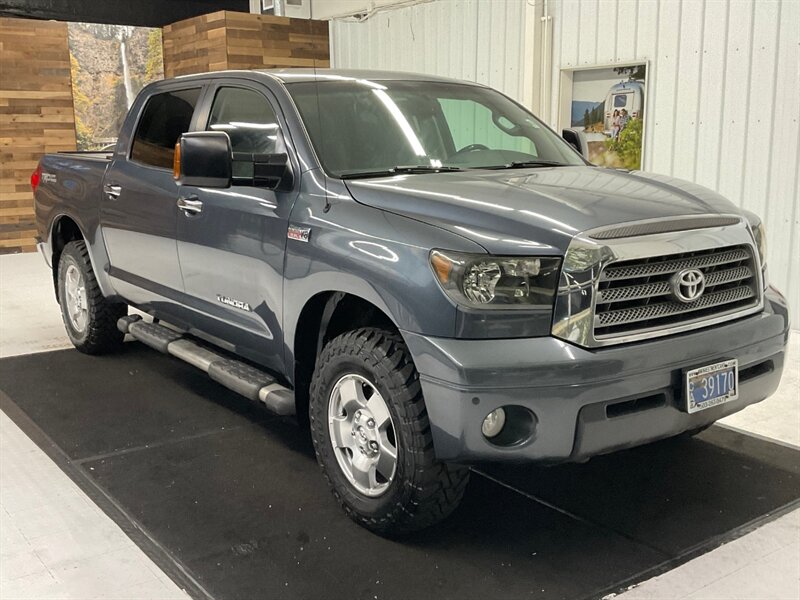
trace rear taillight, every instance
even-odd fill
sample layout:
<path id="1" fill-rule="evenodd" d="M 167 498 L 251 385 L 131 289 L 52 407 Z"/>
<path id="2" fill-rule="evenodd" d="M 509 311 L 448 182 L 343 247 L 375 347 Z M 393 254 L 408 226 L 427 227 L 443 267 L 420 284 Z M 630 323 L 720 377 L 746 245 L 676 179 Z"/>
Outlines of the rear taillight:
<path id="1" fill-rule="evenodd" d="M 30 180 L 32 189 L 34 193 L 35 193 L 40 183 L 41 179 L 41 165 L 37 165 L 36 170 L 32 174 Z"/>

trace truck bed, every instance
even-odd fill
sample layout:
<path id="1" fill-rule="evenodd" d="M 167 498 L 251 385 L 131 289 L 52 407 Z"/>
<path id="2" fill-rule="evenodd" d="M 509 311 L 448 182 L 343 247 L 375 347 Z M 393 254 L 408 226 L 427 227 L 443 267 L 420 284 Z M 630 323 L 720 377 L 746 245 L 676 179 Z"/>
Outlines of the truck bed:
<path id="1" fill-rule="evenodd" d="M 102 187 L 106 171 L 111 162 L 112 152 L 100 152 L 64 152 L 44 155 L 40 162 L 41 170 L 41 178 L 38 191 L 35 197 L 35 210 L 38 234 L 41 240 L 45 240 L 49 237 L 48 225 L 56 215 L 54 211 L 82 216 L 84 225 L 96 225 L 100 204 L 103 200 Z"/>
<path id="2" fill-rule="evenodd" d="M 110 161 L 113 155 L 113 150 L 106 151 L 65 151 L 56 153 L 60 156 L 79 159 L 100 160 L 108 162 Z"/>

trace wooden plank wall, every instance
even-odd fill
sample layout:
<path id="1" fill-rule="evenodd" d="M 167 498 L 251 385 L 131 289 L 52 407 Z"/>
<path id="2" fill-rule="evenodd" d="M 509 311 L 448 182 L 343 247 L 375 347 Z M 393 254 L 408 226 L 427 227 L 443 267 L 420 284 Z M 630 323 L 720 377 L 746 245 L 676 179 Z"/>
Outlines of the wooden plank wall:
<path id="1" fill-rule="evenodd" d="M 163 31 L 164 66 L 166 77 L 171 77 L 216 70 L 294 67 L 326 67 L 330 66 L 329 51 L 328 22 L 225 11 L 221 11 L 167 25 Z"/>
<path id="2" fill-rule="evenodd" d="M 44 153 L 76 149 L 76 143 L 69 54 L 66 23 L 12 18 L 0 18 L 0 254 L 35 250 L 35 226 L 30 177 L 40 157 Z"/>

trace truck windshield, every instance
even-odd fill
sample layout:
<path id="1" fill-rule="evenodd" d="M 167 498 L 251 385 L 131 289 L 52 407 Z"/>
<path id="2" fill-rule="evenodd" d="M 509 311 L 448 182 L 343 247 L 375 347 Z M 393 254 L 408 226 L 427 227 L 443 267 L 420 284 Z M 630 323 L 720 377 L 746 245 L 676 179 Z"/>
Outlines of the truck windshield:
<path id="1" fill-rule="evenodd" d="M 501 94 L 489 88 L 459 83 L 408 81 L 372 81 L 361 79 L 342 78 L 335 80 L 289 83 L 287 87 L 297 106 L 323 168 L 334 177 L 378 176 L 393 172 L 446 172 L 458 169 L 535 166 L 585 165 L 568 144 L 544 126 L 531 114 Z"/>

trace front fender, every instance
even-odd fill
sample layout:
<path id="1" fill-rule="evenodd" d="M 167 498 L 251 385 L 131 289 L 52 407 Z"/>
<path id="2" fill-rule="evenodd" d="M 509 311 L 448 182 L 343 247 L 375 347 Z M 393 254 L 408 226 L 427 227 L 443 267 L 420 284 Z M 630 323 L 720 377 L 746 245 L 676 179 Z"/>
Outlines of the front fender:
<path id="1" fill-rule="evenodd" d="M 456 308 L 436 284 L 429 262 L 430 248 L 445 248 L 466 252 L 484 252 L 480 246 L 460 236 L 418 221 L 359 204 L 349 198 L 339 199 L 326 212 L 319 198 L 305 198 L 301 196 L 293 210 L 290 226 L 310 229 L 308 241 L 289 239 L 287 243 L 284 288 L 284 340 L 293 340 L 298 327 L 298 321 L 307 302 L 322 292 L 340 292 L 356 296 L 371 303 L 385 313 L 399 329 L 443 337 L 453 337 L 456 324 Z"/>

